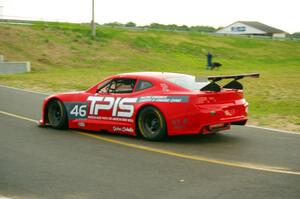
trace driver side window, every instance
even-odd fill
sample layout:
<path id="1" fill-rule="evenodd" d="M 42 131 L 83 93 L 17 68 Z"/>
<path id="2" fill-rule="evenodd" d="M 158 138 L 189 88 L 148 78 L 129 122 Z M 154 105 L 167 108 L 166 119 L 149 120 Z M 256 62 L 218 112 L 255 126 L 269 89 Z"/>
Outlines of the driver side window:
<path id="1" fill-rule="evenodd" d="M 104 85 L 101 89 L 100 87 L 98 93 L 131 93 L 133 92 L 136 81 L 135 79 L 121 78 L 123 79 L 115 79 L 111 80 L 108 84 Z"/>
<path id="2" fill-rule="evenodd" d="M 98 93 L 108 93 L 108 89 L 110 84 L 112 80 L 108 80 L 104 82 L 99 85 L 97 90 L 95 91 Z"/>

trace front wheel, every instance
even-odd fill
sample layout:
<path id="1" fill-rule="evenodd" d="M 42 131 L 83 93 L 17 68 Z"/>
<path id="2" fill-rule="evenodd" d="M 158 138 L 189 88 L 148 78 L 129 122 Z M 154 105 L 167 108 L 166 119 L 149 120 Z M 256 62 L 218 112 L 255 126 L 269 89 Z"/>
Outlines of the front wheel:
<path id="1" fill-rule="evenodd" d="M 66 129 L 68 126 L 67 112 L 65 107 L 61 101 L 57 100 L 54 100 L 50 102 L 48 106 L 48 113 L 47 111 L 48 120 L 50 124 L 53 128 L 60 129 Z"/>
<path id="2" fill-rule="evenodd" d="M 138 126 L 139 131 L 144 138 L 153 141 L 161 140 L 166 137 L 166 134 L 167 128 L 165 120 L 161 112 L 157 109 L 149 106 L 141 110 L 141 112 L 140 112 L 137 120 Z"/>

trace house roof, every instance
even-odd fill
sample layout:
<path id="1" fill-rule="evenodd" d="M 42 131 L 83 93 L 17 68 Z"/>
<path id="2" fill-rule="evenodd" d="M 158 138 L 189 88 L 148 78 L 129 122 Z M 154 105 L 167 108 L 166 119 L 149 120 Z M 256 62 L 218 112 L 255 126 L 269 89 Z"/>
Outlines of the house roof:
<path id="1" fill-rule="evenodd" d="M 259 22 L 253 21 L 237 21 L 244 24 L 255 28 L 263 31 L 267 33 L 285 33 L 284 31 L 273 27 L 267 25 Z"/>

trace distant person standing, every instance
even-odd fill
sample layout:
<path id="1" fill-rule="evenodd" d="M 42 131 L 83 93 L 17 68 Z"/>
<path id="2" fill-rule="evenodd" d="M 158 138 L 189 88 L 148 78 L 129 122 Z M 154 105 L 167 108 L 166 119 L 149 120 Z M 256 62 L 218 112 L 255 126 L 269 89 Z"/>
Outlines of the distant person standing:
<path id="1" fill-rule="evenodd" d="M 213 56 L 209 51 L 206 56 L 207 58 L 207 65 L 206 69 L 209 70 L 213 69 L 212 68 L 212 60 Z"/>

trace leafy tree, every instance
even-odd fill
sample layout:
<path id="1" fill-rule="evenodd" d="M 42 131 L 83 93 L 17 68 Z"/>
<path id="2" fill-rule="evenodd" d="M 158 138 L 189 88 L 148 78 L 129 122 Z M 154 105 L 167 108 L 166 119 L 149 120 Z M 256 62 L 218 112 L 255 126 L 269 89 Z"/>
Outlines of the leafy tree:
<path id="1" fill-rule="evenodd" d="M 127 27 L 136 27 L 136 24 L 133 22 L 129 22 L 124 25 Z"/>
<path id="2" fill-rule="evenodd" d="M 120 27 L 124 26 L 124 24 L 117 22 L 112 22 L 110 23 L 106 23 L 103 25 L 115 27 Z"/>
<path id="3" fill-rule="evenodd" d="M 183 25 L 179 26 L 175 24 L 168 24 L 168 25 L 156 23 L 151 23 L 150 25 L 142 26 L 138 26 L 133 22 L 129 22 L 125 24 L 124 24 L 117 22 L 113 22 L 111 23 L 107 23 L 103 25 L 105 25 L 115 27 L 137 27 L 141 28 L 162 30 L 171 31 L 184 31 L 203 32 L 214 32 L 217 30 L 213 27 L 209 26 L 196 26 L 188 27 L 187 25 Z"/>
<path id="4" fill-rule="evenodd" d="M 209 26 L 193 26 L 189 29 L 192 31 L 197 32 L 214 32 L 217 30 L 213 27 Z"/>
<path id="5" fill-rule="evenodd" d="M 151 23 L 150 26 L 150 28 L 155 29 L 163 29 L 163 27 L 164 25 L 157 23 Z"/>
<path id="6" fill-rule="evenodd" d="M 184 25 L 180 26 L 179 27 L 178 25 L 177 30 L 184 31 L 189 31 L 190 29 L 188 26 Z"/>
<path id="7" fill-rule="evenodd" d="M 291 37 L 296 38 L 300 38 L 300 32 L 296 32 L 292 34 L 291 33 Z"/>
<path id="8" fill-rule="evenodd" d="M 172 30 L 173 31 L 178 29 L 178 26 L 175 24 L 170 24 L 168 25 L 163 25 L 163 28 L 167 30 Z"/>

